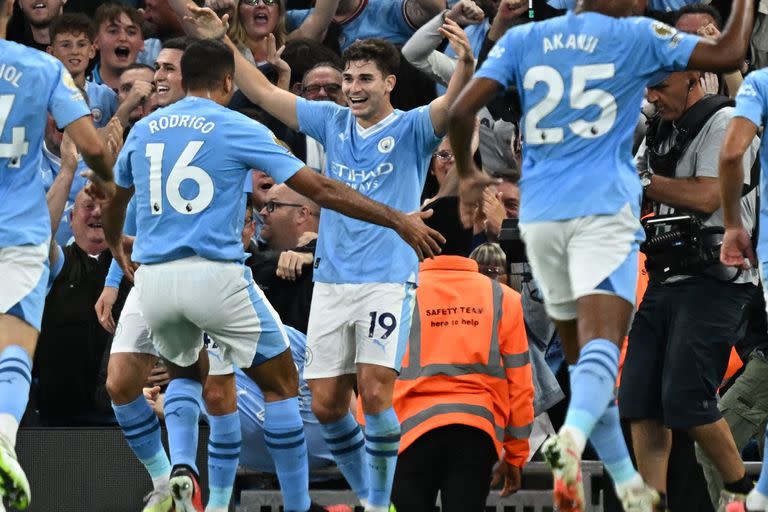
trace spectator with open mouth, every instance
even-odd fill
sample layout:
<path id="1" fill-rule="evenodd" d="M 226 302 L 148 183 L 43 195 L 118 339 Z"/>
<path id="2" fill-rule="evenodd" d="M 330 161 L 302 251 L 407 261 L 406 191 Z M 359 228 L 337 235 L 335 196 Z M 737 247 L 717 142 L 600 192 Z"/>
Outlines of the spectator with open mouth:
<path id="1" fill-rule="evenodd" d="M 94 24 L 97 28 L 94 46 L 99 50 L 98 62 L 92 72 L 91 78 L 94 82 L 106 84 L 114 90 L 119 90 L 119 79 L 121 72 L 135 62 L 138 54 L 144 47 L 144 41 L 141 26 L 141 15 L 134 7 L 117 3 L 105 3 L 98 8 L 94 16 Z"/>

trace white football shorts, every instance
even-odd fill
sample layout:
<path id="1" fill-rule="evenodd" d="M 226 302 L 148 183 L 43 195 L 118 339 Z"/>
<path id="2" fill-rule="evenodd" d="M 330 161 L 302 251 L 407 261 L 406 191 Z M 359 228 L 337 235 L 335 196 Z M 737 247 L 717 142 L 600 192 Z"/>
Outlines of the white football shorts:
<path id="1" fill-rule="evenodd" d="M 155 348 L 162 357 L 178 366 L 187 367 L 195 362 L 203 345 L 203 331 L 217 343 L 225 361 L 230 361 L 239 367 L 246 368 L 260 364 L 288 350 L 289 342 L 278 315 L 254 282 L 249 268 L 240 263 L 211 261 L 197 256 L 164 263 L 143 265 L 135 273 L 135 282 L 141 311 L 150 328 Z"/>
<path id="2" fill-rule="evenodd" d="M 562 321 L 576 319 L 576 300 L 581 297 L 597 294 L 614 294 L 635 305 L 638 270 L 638 256 L 639 242 L 642 238 L 642 226 L 628 203 L 624 208 L 614 215 L 595 215 L 559 221 L 520 224 L 521 235 L 526 245 L 527 255 L 535 278 L 544 298 L 545 306 L 550 317 Z"/>
<path id="3" fill-rule="evenodd" d="M 304 375 L 305 379 L 324 378 L 356 373 L 356 363 L 376 364 L 399 371 L 409 335 L 415 299 L 416 286 L 411 283 L 380 283 L 346 284 L 315 283 L 313 293 L 308 325 L 307 348 Z"/>

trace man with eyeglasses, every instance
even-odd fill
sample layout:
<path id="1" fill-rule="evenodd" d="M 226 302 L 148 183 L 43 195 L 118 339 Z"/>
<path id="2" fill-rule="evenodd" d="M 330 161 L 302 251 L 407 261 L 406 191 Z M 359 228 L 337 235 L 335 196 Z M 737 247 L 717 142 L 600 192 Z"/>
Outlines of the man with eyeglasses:
<path id="1" fill-rule="evenodd" d="M 283 323 L 306 334 L 313 288 L 313 263 L 318 228 L 320 208 L 311 200 L 284 185 L 275 185 L 267 193 L 267 201 L 260 212 L 264 223 L 261 232 L 261 238 L 267 246 L 257 248 L 253 243 L 247 250 L 251 255 L 245 264 L 251 268 L 255 280 L 279 315 Z"/>
<path id="2" fill-rule="evenodd" d="M 310 101 L 330 101 L 342 106 L 346 106 L 346 100 L 341 90 L 342 72 L 333 62 L 321 62 L 310 68 L 304 75 L 301 85 L 301 97 Z M 306 156 L 305 160 L 308 166 L 324 173 L 326 164 L 325 148 L 316 140 L 308 135 L 298 134 L 306 138 Z"/>

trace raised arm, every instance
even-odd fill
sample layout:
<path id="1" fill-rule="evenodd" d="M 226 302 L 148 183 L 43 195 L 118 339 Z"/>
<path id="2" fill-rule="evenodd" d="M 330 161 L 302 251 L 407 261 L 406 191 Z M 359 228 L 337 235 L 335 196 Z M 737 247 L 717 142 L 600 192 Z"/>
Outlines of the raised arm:
<path id="1" fill-rule="evenodd" d="M 223 35 L 226 31 L 228 16 L 222 20 L 209 8 L 200 8 L 193 4 L 188 4 L 189 15 L 185 16 L 185 20 L 190 28 L 188 33 L 196 37 L 206 39 L 216 39 L 224 36 L 223 40 L 232 50 L 234 54 L 236 70 L 234 75 L 236 84 L 249 100 L 257 104 L 284 124 L 295 130 L 299 128 L 296 106 L 297 96 L 272 84 L 258 69 L 245 59 L 231 40 Z"/>
<path id="2" fill-rule="evenodd" d="M 55 234 L 58 230 L 63 213 L 65 209 L 77 166 L 77 151 L 71 139 L 65 134 L 61 144 L 61 164 L 59 172 L 51 187 L 46 194 L 46 200 L 48 207 L 50 217 L 52 238 L 52 243 L 55 243 Z"/>
<path id="3" fill-rule="evenodd" d="M 419 28 L 433 17 L 439 13 L 445 8 L 446 4 L 445 0 L 403 0 L 405 13 L 407 21 L 415 28 Z"/>
<path id="4" fill-rule="evenodd" d="M 456 68 L 456 60 L 443 53 L 436 50 L 444 40 L 444 36 L 440 31 L 445 19 L 450 19 L 458 23 L 462 27 L 472 24 L 480 23 L 485 16 L 482 11 L 473 0 L 460 0 L 452 9 L 444 11 L 431 19 L 415 32 L 402 49 L 402 54 L 414 67 L 427 74 L 440 85 L 447 85 Z"/>
<path id="5" fill-rule="evenodd" d="M 474 71 L 474 59 L 469 41 L 464 31 L 452 20 L 447 18 L 440 31 L 449 41 L 457 56 L 457 63 L 455 71 L 449 83 L 445 94 L 434 100 L 430 105 L 430 114 L 435 133 L 439 135 L 445 134 L 447 127 L 449 109 L 456 99 L 463 88 L 470 80 Z"/>
<path id="6" fill-rule="evenodd" d="M 741 198 L 744 179 L 743 158 L 757 133 L 758 127 L 751 121 L 742 117 L 734 117 L 729 124 L 719 158 L 719 176 L 721 197 L 724 219 L 725 232 L 721 249 L 721 260 L 722 264 L 746 268 L 757 264 L 749 234 L 743 226 L 741 211 Z"/>
<path id="7" fill-rule="evenodd" d="M 475 123 L 475 118 L 479 110 L 490 102 L 501 90 L 501 85 L 494 80 L 486 78 L 475 78 L 467 85 L 449 109 L 448 118 L 448 133 L 455 160 L 455 168 L 460 179 L 470 178 L 477 172 L 472 160 L 471 142 Z"/>
<path id="8" fill-rule="evenodd" d="M 88 116 L 77 119 L 65 128 L 65 132 L 72 140 L 80 152 L 86 164 L 93 172 L 95 180 L 99 181 L 100 188 L 106 195 L 107 200 L 114 192 L 114 181 L 112 169 L 114 162 L 114 156 L 110 151 L 106 143 L 96 130 L 90 117 Z"/>
<path id="9" fill-rule="evenodd" d="M 118 262 L 126 275 L 132 282 L 134 267 L 129 257 L 125 252 L 122 241 L 122 234 L 125 221 L 127 207 L 130 200 L 134 193 L 134 188 L 127 189 L 120 187 L 116 187 L 116 192 L 112 200 L 102 205 L 102 220 L 105 239 L 114 257 Z"/>
<path id="10" fill-rule="evenodd" d="M 426 226 L 422 220 L 431 216 L 431 211 L 407 214 L 375 201 L 337 181 L 331 179 L 314 171 L 307 167 L 303 167 L 296 174 L 286 181 L 287 185 L 301 194 L 312 199 L 323 208 L 332 209 L 348 216 L 395 230 L 403 240 L 413 247 L 420 260 L 439 254 L 441 245 L 446 242 L 440 233 Z"/>
<path id="11" fill-rule="evenodd" d="M 308 38 L 320 42 L 324 39 L 328 28 L 335 14 L 340 0 L 317 0 L 315 6 L 311 11 L 309 15 L 300 26 L 287 35 L 287 41 L 300 38 Z"/>
<path id="12" fill-rule="evenodd" d="M 718 72 L 732 71 L 740 67 L 745 58 L 752 32 L 754 19 L 754 0 L 734 0 L 728 21 L 719 39 L 713 40 L 702 38 L 695 48 L 688 62 L 688 69 L 695 70 Z"/>

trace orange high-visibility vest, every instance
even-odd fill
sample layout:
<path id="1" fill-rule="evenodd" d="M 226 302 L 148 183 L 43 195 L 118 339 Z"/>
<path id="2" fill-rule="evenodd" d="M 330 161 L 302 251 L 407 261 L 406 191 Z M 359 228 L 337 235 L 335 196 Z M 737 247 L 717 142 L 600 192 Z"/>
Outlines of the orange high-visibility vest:
<path id="1" fill-rule="evenodd" d="M 524 466 L 529 450 L 528 440 L 533 422 L 533 383 L 520 295 L 513 290 L 479 273 L 477 263 L 470 259 L 457 256 L 439 256 L 421 263 L 412 329 L 400 376 L 395 385 L 393 404 L 401 424 L 401 452 L 423 434 L 435 428 L 455 424 L 469 425 L 485 431 L 492 439 L 500 455 L 503 446 L 505 461 L 519 467 Z"/>

